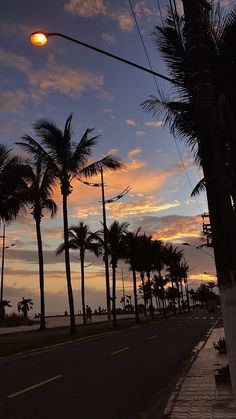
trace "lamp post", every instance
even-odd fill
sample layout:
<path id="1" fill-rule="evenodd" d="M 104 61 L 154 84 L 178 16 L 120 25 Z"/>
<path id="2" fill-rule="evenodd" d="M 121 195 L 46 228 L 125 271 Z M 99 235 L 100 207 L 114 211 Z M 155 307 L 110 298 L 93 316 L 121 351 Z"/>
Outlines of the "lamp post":
<path id="1" fill-rule="evenodd" d="M 77 44 L 109 57 L 116 60 L 131 66 L 165 80 L 179 85 L 179 83 L 173 79 L 152 70 L 148 68 L 128 60 L 91 45 L 83 42 L 71 37 L 61 33 L 57 32 L 49 33 L 51 32 L 38 31 L 34 31 L 30 36 L 30 42 L 36 46 L 42 46 L 46 44 L 48 40 L 48 38 L 53 36 L 60 37 Z"/>
<path id="2" fill-rule="evenodd" d="M 101 187 L 102 195 L 102 201 L 99 201 L 102 203 L 103 225 L 103 230 L 104 252 L 105 275 L 106 287 L 106 297 L 107 311 L 107 315 L 109 323 L 111 323 L 111 298 L 110 291 L 109 270 L 108 247 L 107 239 L 107 235 L 106 212 L 106 203 L 111 203 L 116 201 L 120 199 L 124 196 L 130 191 L 131 187 L 129 186 L 126 188 L 120 193 L 114 197 L 106 200 L 105 198 L 104 177 L 103 173 L 103 169 L 101 166 L 101 183 L 95 183 L 84 181 L 83 181 L 79 178 L 77 178 L 80 182 L 85 184 L 86 185 L 96 187 Z"/>
<path id="3" fill-rule="evenodd" d="M 3 225 L 3 234 L 4 235 L 0 236 L 2 239 L 2 256 L 1 273 L 1 279 L 0 296 L 0 302 L 4 301 L 3 300 L 3 289 L 4 275 L 4 271 L 5 253 L 5 249 L 7 249 L 16 245 L 16 242 L 14 242 L 7 246 L 5 246 L 5 240 L 6 236 L 5 231 L 6 227 L 7 226 Z"/>

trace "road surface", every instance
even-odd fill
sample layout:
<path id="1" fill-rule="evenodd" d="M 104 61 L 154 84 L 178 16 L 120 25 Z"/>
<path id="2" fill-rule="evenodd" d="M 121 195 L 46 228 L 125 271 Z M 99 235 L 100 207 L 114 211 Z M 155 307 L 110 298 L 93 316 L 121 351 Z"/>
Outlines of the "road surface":
<path id="1" fill-rule="evenodd" d="M 79 342 L 70 343 L 26 358 L 20 358 L 0 366 L 1 385 L 0 394 L 0 419 L 6 419 L 75 419 L 158 419 L 162 417 L 162 412 L 179 376 L 191 355 L 192 350 L 204 336 L 215 320 L 215 316 L 202 309 L 173 318 L 110 333 L 103 336 Z"/>

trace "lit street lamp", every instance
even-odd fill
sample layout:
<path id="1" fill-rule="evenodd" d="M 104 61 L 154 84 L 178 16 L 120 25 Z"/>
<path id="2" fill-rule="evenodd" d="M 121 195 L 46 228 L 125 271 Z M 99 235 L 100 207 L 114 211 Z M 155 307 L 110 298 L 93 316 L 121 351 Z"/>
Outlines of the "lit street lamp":
<path id="1" fill-rule="evenodd" d="M 3 240 L 2 241 L 2 258 L 1 275 L 1 280 L 0 297 L 0 302 L 4 301 L 3 300 L 3 289 L 4 271 L 5 253 L 5 249 L 7 249 L 16 245 L 18 240 L 17 240 L 9 245 L 5 246 L 5 237 L 6 239 L 5 230 L 6 226 L 4 224 L 3 229 L 3 234 L 4 235 L 0 236 Z"/>
<path id="2" fill-rule="evenodd" d="M 138 69 L 149 73 L 155 76 L 163 79 L 172 83 L 179 84 L 177 81 L 159 73 L 152 70 L 148 68 L 135 63 L 131 61 L 125 59 L 121 57 L 108 52 L 96 47 L 73 38 L 61 33 L 56 32 L 50 33 L 45 32 L 41 31 L 34 31 L 30 36 L 30 42 L 36 46 L 42 46 L 46 44 L 48 40 L 48 38 L 52 36 L 56 36 L 61 37 L 72 42 L 80 45 L 85 47 L 116 60 L 134 67 Z"/>

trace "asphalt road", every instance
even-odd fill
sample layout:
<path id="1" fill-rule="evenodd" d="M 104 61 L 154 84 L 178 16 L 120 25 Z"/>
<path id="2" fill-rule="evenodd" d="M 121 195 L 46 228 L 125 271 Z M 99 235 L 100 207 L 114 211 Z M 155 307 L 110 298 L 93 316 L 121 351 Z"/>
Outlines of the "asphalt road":
<path id="1" fill-rule="evenodd" d="M 192 350 L 205 335 L 214 321 L 215 316 L 203 310 L 199 310 L 170 319 L 156 322 L 140 327 L 135 327 L 118 331 L 103 336 L 69 344 L 25 358 L 20 358 L 0 366 L 0 419 L 6 419 L 149 419 L 160 419 L 169 396 L 173 390 L 179 376 L 192 354 Z"/>

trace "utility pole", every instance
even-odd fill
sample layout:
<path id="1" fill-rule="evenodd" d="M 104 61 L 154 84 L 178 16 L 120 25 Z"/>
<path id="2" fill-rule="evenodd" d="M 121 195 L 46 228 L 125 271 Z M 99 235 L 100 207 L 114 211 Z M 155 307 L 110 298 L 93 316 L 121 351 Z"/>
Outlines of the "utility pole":
<path id="1" fill-rule="evenodd" d="M 4 271 L 4 267 L 5 251 L 5 225 L 3 225 L 3 229 L 2 244 L 2 258 L 1 275 L 1 283 L 0 298 L 0 302 L 4 301 L 3 300 L 3 287 Z"/>
<path id="2" fill-rule="evenodd" d="M 186 44 L 189 58 L 190 72 L 187 82 L 191 101 L 193 106 L 195 118 L 199 131 L 202 162 L 207 194 L 210 221 L 212 229 L 212 237 L 222 308 L 226 339 L 229 352 L 229 361 L 234 398 L 236 398 L 236 331 L 235 327 L 236 309 L 236 254 L 235 223 L 231 197 L 230 184 L 227 169 L 224 129 L 221 122 L 219 106 L 219 93 L 214 82 L 212 64 L 208 48 L 209 42 L 203 20 L 203 13 L 211 7 L 206 0 L 183 0 L 185 23 Z"/>
<path id="3" fill-rule="evenodd" d="M 101 179 L 102 199 L 103 218 L 103 222 L 104 248 L 104 256 L 105 270 L 106 290 L 107 314 L 108 320 L 111 326 L 111 304 L 110 291 L 109 270 L 108 252 L 107 243 L 107 229 L 106 220 L 105 199 L 104 183 L 103 172 L 103 168 L 101 168 Z"/>

